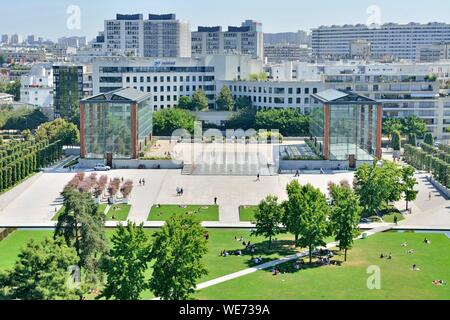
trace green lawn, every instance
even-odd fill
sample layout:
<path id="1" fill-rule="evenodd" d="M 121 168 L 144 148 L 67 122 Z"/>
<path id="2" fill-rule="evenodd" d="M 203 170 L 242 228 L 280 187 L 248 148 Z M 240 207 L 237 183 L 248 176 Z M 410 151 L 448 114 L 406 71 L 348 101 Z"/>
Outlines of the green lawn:
<path id="1" fill-rule="evenodd" d="M 199 221 L 219 221 L 219 207 L 215 205 L 190 205 L 186 206 L 174 205 L 162 205 L 160 206 L 153 206 L 148 217 L 148 221 L 167 221 L 172 215 L 180 213 L 184 214 L 188 212 L 195 214 Z"/>
<path id="2" fill-rule="evenodd" d="M 255 220 L 255 216 L 254 218 L 255 212 L 258 208 L 258 206 L 242 206 L 239 208 L 240 220 L 242 222 L 254 222 Z"/>
<path id="3" fill-rule="evenodd" d="M 403 215 L 400 213 L 391 213 L 393 214 L 385 215 L 383 217 L 384 222 L 389 223 L 394 223 L 394 217 L 396 216 L 398 220 L 397 221 L 399 222 L 405 219 Z"/>
<path id="4" fill-rule="evenodd" d="M 57 221 L 60 215 L 64 212 L 65 208 L 63 205 L 57 212 L 52 219 L 52 221 Z M 107 205 L 105 204 L 100 204 L 98 208 L 98 211 L 104 213 L 107 207 Z"/>
<path id="5" fill-rule="evenodd" d="M 210 239 L 208 243 L 208 253 L 203 257 L 209 273 L 200 279 L 199 283 L 242 270 L 252 266 L 251 259 L 251 254 L 244 252 L 242 256 L 231 255 L 225 258 L 220 256 L 221 251 L 226 250 L 231 253 L 237 250 L 242 250 L 244 246 L 239 242 L 235 238 L 243 237 L 246 242 L 250 241 L 256 245 L 256 250 L 255 255 L 261 256 L 266 262 L 295 252 L 292 246 L 293 242 L 293 237 L 289 235 L 284 235 L 279 237 L 277 242 L 273 245 L 272 250 L 268 250 L 267 244 L 262 237 L 250 237 L 250 230 L 230 229 L 212 229 L 208 231 L 210 235 Z M 53 231 L 16 231 L 0 242 L 0 270 L 13 267 L 21 248 L 24 247 L 28 240 L 33 239 L 40 240 L 53 235 Z M 154 297 L 151 292 L 147 291 L 142 294 L 142 299 L 151 299 Z M 106 231 L 109 238 L 114 234 L 114 230 L 110 229 Z M 151 277 L 152 269 L 147 270 L 147 277 Z M 149 235 L 153 234 L 155 230 L 146 230 Z"/>
<path id="6" fill-rule="evenodd" d="M 450 285 L 438 287 L 433 284 L 433 280 L 443 280 L 450 283 L 450 240 L 446 235 L 434 234 L 399 233 L 391 232 L 376 235 L 365 240 L 357 241 L 354 249 L 349 252 L 349 261 L 341 266 L 320 267 L 288 272 L 278 276 L 273 276 L 271 270 L 261 271 L 202 290 L 195 295 L 195 299 L 223 299 L 254 300 L 258 299 L 291 300 L 326 299 L 324 300 L 344 299 L 387 300 L 450 299 Z M 381 290 L 368 290 L 367 283 L 369 276 L 367 269 L 371 266 L 379 266 L 381 271 Z M 392 260 L 380 259 L 380 253 L 388 254 L 392 252 Z M 292 262 L 281 267 L 282 270 L 292 269 Z M 421 271 L 412 271 L 412 264 L 416 264 Z M 425 237 L 431 240 L 431 245 L 424 244 Z M 412 249 L 416 250 L 414 254 L 407 253 Z M 408 246 L 403 248 L 401 244 L 406 242 Z"/>
<path id="7" fill-rule="evenodd" d="M 355 244 L 355 248 L 349 252 L 349 261 L 340 267 L 329 267 L 311 268 L 283 274 L 279 276 L 273 276 L 270 270 L 258 272 L 202 290 L 194 295 L 194 299 L 236 299 L 240 300 L 269 299 L 293 300 L 300 299 L 399 299 L 403 300 L 424 299 L 450 299 L 450 285 L 437 287 L 432 284 L 432 280 L 450 281 L 450 239 L 444 235 L 435 234 L 397 233 L 392 232 L 376 235 L 365 240 L 358 240 Z M 250 230 L 211 229 L 207 253 L 204 258 L 209 274 L 201 278 L 199 283 L 245 269 L 252 265 L 250 255 L 246 253 L 242 256 L 220 257 L 219 253 L 223 250 L 231 252 L 242 249 L 242 245 L 234 237 L 243 237 L 246 242 L 250 241 L 258 246 L 255 255 L 263 257 L 264 262 L 294 253 L 292 235 L 283 235 L 278 238 L 270 252 L 262 237 L 250 237 Z M 47 236 L 52 237 L 53 231 L 16 231 L 0 242 L 0 270 L 13 267 L 20 250 L 30 238 L 41 240 Z M 368 277 L 367 270 L 368 266 L 379 266 L 381 270 L 381 290 L 368 290 L 366 285 Z M 392 260 L 379 259 L 381 253 L 387 254 L 392 253 Z M 153 299 L 152 292 L 143 292 L 142 299 Z M 291 269 L 292 262 L 281 267 L 282 271 Z M 414 263 L 422 270 L 414 272 L 410 269 Z M 425 237 L 432 241 L 430 246 L 423 243 Z M 107 230 L 107 234 L 110 238 L 115 230 Z M 411 249 L 415 249 L 414 255 L 406 252 Z M 408 246 L 403 248 L 401 244 L 406 242 Z M 149 236 L 156 231 L 148 230 Z M 147 273 L 148 278 L 151 274 L 151 268 Z"/>
<path id="8" fill-rule="evenodd" d="M 112 205 L 107 214 L 106 220 L 109 221 L 118 221 L 122 222 L 127 221 L 128 216 L 131 208 L 131 205 L 123 204 L 114 204 L 116 205 Z"/>

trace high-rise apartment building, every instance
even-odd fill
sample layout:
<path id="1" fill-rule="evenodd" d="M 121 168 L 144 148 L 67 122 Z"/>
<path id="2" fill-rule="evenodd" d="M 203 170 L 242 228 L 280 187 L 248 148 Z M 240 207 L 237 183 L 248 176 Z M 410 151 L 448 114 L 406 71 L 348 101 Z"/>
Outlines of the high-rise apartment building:
<path id="1" fill-rule="evenodd" d="M 7 34 L 3 34 L 1 37 L 1 43 L 4 44 L 9 44 L 9 35 Z"/>
<path id="2" fill-rule="evenodd" d="M 450 24 L 440 23 L 417 24 L 419 23 L 399 24 L 390 23 L 379 26 L 369 26 L 361 24 L 357 25 L 329 26 L 322 26 L 312 30 L 312 42 L 313 54 L 318 57 L 325 58 L 329 57 L 334 58 L 346 58 L 350 57 L 351 52 L 351 43 L 357 40 L 365 40 L 371 44 L 371 53 L 373 58 L 382 58 L 387 56 L 391 56 L 403 59 L 416 60 L 417 45 L 428 45 L 450 41 Z"/>
<path id="3" fill-rule="evenodd" d="M 197 31 L 192 33 L 192 55 L 198 55 L 225 54 L 239 54 L 250 55 L 256 59 L 263 60 L 264 56 L 264 38 L 262 30 L 262 24 L 252 20 L 247 20 L 239 27 L 229 26 L 227 31 L 223 31 L 221 26 L 211 27 L 198 27 Z"/>
<path id="4" fill-rule="evenodd" d="M 137 14 L 127 15 L 117 14 L 116 19 L 105 21 L 105 30 L 102 36 L 97 37 L 95 45 L 99 48 L 99 43 L 107 53 L 118 53 L 140 57 L 159 57 L 161 58 L 190 57 L 191 53 L 191 39 L 189 23 L 177 20 L 175 14 L 167 14 L 161 15 L 149 14 L 148 19 L 144 19 L 143 14 Z"/>
<path id="5" fill-rule="evenodd" d="M 53 68 L 53 72 L 54 80 L 53 78 L 54 90 L 54 114 L 55 118 L 59 118 L 59 117 L 75 121 L 78 117 L 79 102 L 83 97 L 83 66 L 69 65 L 55 65 Z"/>

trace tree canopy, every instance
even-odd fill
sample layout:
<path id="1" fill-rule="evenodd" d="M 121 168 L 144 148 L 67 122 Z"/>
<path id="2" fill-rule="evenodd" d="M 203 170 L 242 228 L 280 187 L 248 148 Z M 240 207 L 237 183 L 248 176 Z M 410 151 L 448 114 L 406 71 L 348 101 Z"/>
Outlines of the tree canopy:
<path id="1" fill-rule="evenodd" d="M 67 246 L 61 238 L 54 239 L 46 239 L 40 242 L 30 240 L 20 253 L 18 259 L 13 269 L 5 272 L 0 272 L 0 300 L 4 299 L 13 300 L 43 300 L 74 299 L 75 295 L 68 285 L 69 277 L 70 279 L 69 267 L 77 265 L 78 261 L 75 250 Z"/>
<path id="2" fill-rule="evenodd" d="M 207 251 L 207 242 L 205 236 L 206 231 L 195 218 L 193 215 L 178 214 L 171 217 L 162 228 L 159 232 L 155 233 L 152 248 L 151 257 L 155 259 L 152 277 L 149 284 L 151 291 L 157 296 L 164 300 L 185 300 L 194 292 L 198 279 L 202 276 L 208 274 L 202 258 Z"/>
<path id="3" fill-rule="evenodd" d="M 175 130 L 184 129 L 193 134 L 196 117 L 187 110 L 177 109 L 165 109 L 153 113 L 153 131 L 154 135 L 159 136 L 171 136 Z"/>
<path id="4" fill-rule="evenodd" d="M 219 94 L 216 99 L 217 109 L 221 111 L 232 111 L 234 108 L 235 103 L 233 98 L 232 93 L 228 86 L 223 86 Z"/>
<path id="5" fill-rule="evenodd" d="M 80 133 L 76 125 L 62 118 L 59 118 L 52 121 L 43 124 L 37 129 L 36 134 L 37 139 L 47 139 L 52 142 L 60 140 L 64 145 L 78 145 L 80 141 Z"/>
<path id="6" fill-rule="evenodd" d="M 272 241 L 272 237 L 277 235 L 283 231 L 283 227 L 281 225 L 283 218 L 284 210 L 282 206 L 278 203 L 278 198 L 274 196 L 268 196 L 259 204 L 258 208 L 255 213 L 256 226 L 254 231 L 252 231 L 252 235 L 258 236 L 260 235 L 265 237 L 269 239 L 269 248 L 271 248 Z"/>
<path id="7" fill-rule="evenodd" d="M 208 99 L 204 90 L 202 89 L 198 89 L 192 96 L 192 108 L 190 108 L 194 111 L 203 111 L 208 110 Z"/>

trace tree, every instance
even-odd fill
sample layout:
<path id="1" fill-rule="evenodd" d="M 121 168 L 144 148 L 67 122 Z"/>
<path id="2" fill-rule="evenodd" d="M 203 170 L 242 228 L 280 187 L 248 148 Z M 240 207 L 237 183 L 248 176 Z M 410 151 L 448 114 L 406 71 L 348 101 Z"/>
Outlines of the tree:
<path id="1" fill-rule="evenodd" d="M 309 133 L 309 124 L 310 120 L 308 116 L 302 114 L 300 110 L 295 110 L 288 108 L 281 109 L 274 109 L 263 111 L 257 111 L 255 119 L 255 125 L 257 130 L 261 129 L 268 130 L 278 130 L 284 136 L 307 136 Z"/>
<path id="2" fill-rule="evenodd" d="M 186 96 L 181 96 L 179 99 L 178 103 L 178 107 L 179 109 L 190 110 L 192 109 L 192 101 L 190 97 Z"/>
<path id="3" fill-rule="evenodd" d="M 392 142 L 391 144 L 394 151 L 400 151 L 401 149 L 401 139 L 400 132 L 396 131 L 392 136 Z"/>
<path id="4" fill-rule="evenodd" d="M 208 110 L 208 99 L 204 90 L 202 89 L 200 89 L 195 92 L 194 93 L 192 97 L 192 110 L 195 111 L 201 111 Z"/>
<path id="5" fill-rule="evenodd" d="M 372 166 L 366 164 L 357 169 L 355 176 L 354 187 L 356 192 L 359 197 L 361 206 L 365 215 L 370 216 L 378 213 L 382 208 L 386 207 L 388 203 L 400 200 L 402 192 L 401 183 L 401 170 L 399 166 L 386 160 L 380 168 L 377 164 L 376 159 Z"/>
<path id="6" fill-rule="evenodd" d="M 359 204 L 359 200 L 356 194 L 348 187 L 334 185 L 330 188 L 332 201 L 330 222 L 331 222 L 332 231 L 335 236 L 335 240 L 339 242 L 339 246 L 340 250 L 344 250 L 345 261 L 347 261 L 347 251 L 352 248 L 354 240 L 358 233 L 360 219 L 362 210 Z"/>
<path id="7" fill-rule="evenodd" d="M 185 215 L 178 214 L 171 217 L 166 223 L 161 230 L 154 235 L 154 241 L 152 247 L 151 257 L 155 260 L 152 277 L 150 281 L 149 286 L 154 294 L 164 300 L 185 300 L 194 292 L 196 285 L 196 281 L 202 276 L 208 274 L 203 262 L 203 257 L 207 250 L 207 242 L 205 238 L 205 230 L 195 218 L 192 214 Z"/>
<path id="8" fill-rule="evenodd" d="M 77 256 L 75 250 L 67 246 L 61 238 L 54 239 L 46 239 L 40 242 L 32 240 L 21 250 L 16 263 L 13 269 L 5 272 L 0 272 L 0 300 L 4 299 L 11 300 L 44 300 L 71 299 L 75 298 L 74 292 L 69 289 L 68 282 L 69 277 L 68 268 L 77 264 Z"/>
<path id="9" fill-rule="evenodd" d="M 424 139 L 424 143 L 432 146 L 434 145 L 434 139 L 431 133 L 426 133 Z"/>
<path id="10" fill-rule="evenodd" d="M 418 137 L 423 137 L 423 136 L 428 130 L 426 122 L 422 119 L 421 119 L 416 116 L 411 116 L 402 120 L 403 132 L 404 134 L 409 135 L 414 134 Z"/>
<path id="11" fill-rule="evenodd" d="M 315 188 L 310 183 L 301 187 L 297 181 L 293 181 L 287 186 L 289 200 L 284 204 L 285 212 L 285 216 L 284 220 L 287 230 L 295 235 L 296 246 L 309 247 L 309 256 L 310 264 L 312 261 L 312 254 L 315 247 L 325 245 L 324 239 L 329 233 L 329 228 L 327 220 L 329 213 L 329 208 L 325 197 L 320 190 Z"/>
<path id="12" fill-rule="evenodd" d="M 38 109 L 30 110 L 26 108 L 18 108 L 20 109 L 15 109 L 10 112 L 4 112 L 7 114 L 3 125 L 0 123 L 0 128 L 7 130 L 21 130 L 19 131 L 28 130 L 34 130 L 42 124 L 48 121 L 47 117 Z"/>
<path id="13" fill-rule="evenodd" d="M 395 132 L 401 132 L 403 128 L 403 126 L 400 119 L 394 118 L 387 118 L 383 120 L 383 134 L 387 135 L 389 138 L 390 141 Z"/>
<path id="14" fill-rule="evenodd" d="M 85 270 L 85 281 L 88 286 L 95 285 L 101 281 L 102 275 L 100 268 L 100 260 L 103 254 L 107 253 L 108 246 L 104 228 L 105 222 L 105 215 L 98 210 L 98 206 L 94 201 L 91 193 L 87 192 L 81 192 L 72 187 L 66 187 L 62 194 L 64 198 L 64 210 L 58 218 L 54 236 L 64 238 L 68 246 L 74 247 L 79 258 L 79 266 Z"/>
<path id="15" fill-rule="evenodd" d="M 52 121 L 44 124 L 40 126 L 36 132 L 36 136 L 38 140 L 48 139 L 50 142 L 61 141 L 62 144 L 67 146 L 72 145 L 78 145 L 80 141 L 80 133 L 76 125 L 61 118 L 59 118 Z"/>
<path id="16" fill-rule="evenodd" d="M 251 108 L 252 105 L 251 98 L 246 96 L 240 96 L 238 97 L 237 97 L 234 106 L 235 104 L 235 109 L 238 111 L 244 109 Z"/>
<path id="17" fill-rule="evenodd" d="M 282 232 L 283 228 L 281 226 L 283 215 L 284 210 L 282 206 L 278 204 L 278 198 L 274 196 L 269 196 L 259 204 L 258 209 L 255 213 L 256 225 L 256 229 L 252 231 L 252 235 L 259 236 L 263 236 L 269 239 L 269 249 L 271 248 L 272 242 L 272 238 Z"/>
<path id="18" fill-rule="evenodd" d="M 408 136 L 408 144 L 409 144 L 415 147 L 417 146 L 417 138 L 416 134 L 412 134 Z"/>
<path id="19" fill-rule="evenodd" d="M 402 168 L 402 176 L 403 190 L 406 203 L 406 210 L 408 210 L 409 202 L 416 200 L 418 193 L 418 191 L 414 189 L 415 187 L 418 183 L 415 177 L 415 172 L 414 168 L 410 166 L 407 166 Z"/>
<path id="20" fill-rule="evenodd" d="M 227 122 L 226 127 L 229 129 L 241 129 L 246 130 L 250 129 L 255 128 L 255 118 L 256 112 L 251 108 L 246 108 L 240 110 L 232 116 L 231 117 Z"/>
<path id="21" fill-rule="evenodd" d="M 153 129 L 154 135 L 159 136 L 171 136 L 175 130 L 184 129 L 193 134 L 194 130 L 194 126 L 196 119 L 189 111 L 180 109 L 165 109 L 153 113 Z"/>
<path id="22" fill-rule="evenodd" d="M 216 102 L 218 110 L 228 111 L 232 111 L 235 103 L 233 99 L 232 93 L 228 86 L 223 86 L 219 94 L 216 99 Z"/>
<path id="23" fill-rule="evenodd" d="M 106 284 L 99 298 L 122 300 L 138 300 L 142 292 L 147 288 L 147 284 L 145 280 L 145 273 L 149 259 L 149 254 L 151 249 L 149 241 L 142 224 L 138 227 L 133 222 L 128 222 L 127 228 L 120 224 L 117 228 L 116 232 L 111 239 L 112 247 L 109 254 L 105 259 L 104 264 L 102 268 L 107 276 Z"/>
<path id="24" fill-rule="evenodd" d="M 2 54 L 0 54 L 0 68 L 5 62 L 6 64 L 6 59 L 4 55 Z"/>

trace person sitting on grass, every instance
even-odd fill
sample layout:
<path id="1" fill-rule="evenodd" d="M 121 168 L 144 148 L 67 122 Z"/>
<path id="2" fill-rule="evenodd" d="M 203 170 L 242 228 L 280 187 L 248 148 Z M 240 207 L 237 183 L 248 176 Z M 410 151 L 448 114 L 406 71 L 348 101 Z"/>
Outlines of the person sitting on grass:
<path id="1" fill-rule="evenodd" d="M 281 274 L 279 273 L 281 273 L 279 268 L 278 267 L 274 267 L 273 271 L 273 275 L 276 276 Z"/>
<path id="2" fill-rule="evenodd" d="M 384 259 L 385 257 L 386 256 L 382 253 L 381 252 L 380 259 Z"/>
<path id="3" fill-rule="evenodd" d="M 434 280 L 433 283 L 435 286 L 440 286 L 447 285 L 447 283 L 445 281 L 441 280 Z"/>
<path id="4" fill-rule="evenodd" d="M 420 271 L 420 270 L 415 263 L 412 267 L 412 271 Z"/>
<path id="5" fill-rule="evenodd" d="M 402 245 L 401 243 L 401 247 L 406 247 L 409 245 L 407 243 L 403 243 Z"/>
<path id="6" fill-rule="evenodd" d="M 235 253 L 236 256 L 242 256 L 242 251 L 241 250 L 237 250 Z"/>
<path id="7" fill-rule="evenodd" d="M 430 245 L 431 243 L 431 241 L 426 238 L 425 237 L 424 243 Z"/>

